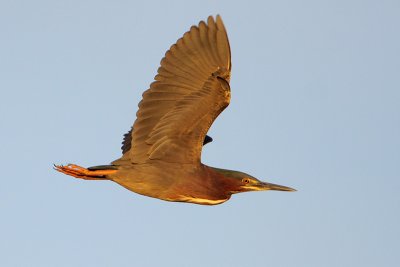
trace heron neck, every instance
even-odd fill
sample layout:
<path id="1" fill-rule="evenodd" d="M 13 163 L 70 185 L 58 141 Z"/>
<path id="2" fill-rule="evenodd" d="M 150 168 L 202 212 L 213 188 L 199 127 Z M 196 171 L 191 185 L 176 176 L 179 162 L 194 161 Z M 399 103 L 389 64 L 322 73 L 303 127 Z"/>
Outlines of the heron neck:
<path id="1" fill-rule="evenodd" d="M 223 188 L 227 192 L 233 193 L 237 192 L 240 187 L 240 183 L 241 179 L 246 175 L 244 173 L 232 170 L 217 168 L 207 166 L 213 178 L 218 187 Z"/>

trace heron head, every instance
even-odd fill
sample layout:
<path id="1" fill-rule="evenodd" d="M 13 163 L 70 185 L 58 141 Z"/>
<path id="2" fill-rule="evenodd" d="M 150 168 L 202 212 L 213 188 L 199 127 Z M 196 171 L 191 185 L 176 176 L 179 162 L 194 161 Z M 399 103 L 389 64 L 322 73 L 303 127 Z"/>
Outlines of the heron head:
<path id="1" fill-rule="evenodd" d="M 232 189 L 232 193 L 236 193 L 252 191 L 265 191 L 269 190 L 284 191 L 296 191 L 295 189 L 288 187 L 276 184 L 261 181 L 254 177 L 248 174 L 242 172 L 229 170 L 215 169 L 221 173 L 226 177 L 227 177 Z"/>
<path id="2" fill-rule="evenodd" d="M 241 185 L 240 186 L 240 192 L 255 191 L 278 190 L 276 191 L 296 191 L 295 189 L 288 187 L 276 184 L 261 181 L 256 178 L 246 174 L 240 181 Z"/>

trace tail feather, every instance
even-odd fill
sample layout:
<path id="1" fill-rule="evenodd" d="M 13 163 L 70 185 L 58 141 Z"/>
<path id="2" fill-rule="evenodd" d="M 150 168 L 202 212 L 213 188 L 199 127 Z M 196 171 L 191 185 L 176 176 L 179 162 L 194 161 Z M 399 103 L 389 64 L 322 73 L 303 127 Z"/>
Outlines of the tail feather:
<path id="1" fill-rule="evenodd" d="M 101 165 L 97 166 L 94 166 L 86 168 L 91 171 L 100 170 L 118 170 L 118 167 L 114 165 Z"/>

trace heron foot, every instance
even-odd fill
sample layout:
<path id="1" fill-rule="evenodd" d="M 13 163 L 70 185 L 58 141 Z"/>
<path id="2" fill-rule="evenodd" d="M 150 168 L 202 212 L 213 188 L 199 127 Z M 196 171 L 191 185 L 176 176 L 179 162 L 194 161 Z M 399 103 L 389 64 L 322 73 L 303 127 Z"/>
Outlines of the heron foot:
<path id="1" fill-rule="evenodd" d="M 55 165 L 54 163 L 54 168 L 55 170 L 68 175 L 72 176 L 76 178 L 87 180 L 103 180 L 107 179 L 107 175 L 111 174 L 117 171 L 118 170 L 95 170 L 93 171 L 83 167 L 73 164 L 69 164 L 65 166 L 61 165 Z"/>

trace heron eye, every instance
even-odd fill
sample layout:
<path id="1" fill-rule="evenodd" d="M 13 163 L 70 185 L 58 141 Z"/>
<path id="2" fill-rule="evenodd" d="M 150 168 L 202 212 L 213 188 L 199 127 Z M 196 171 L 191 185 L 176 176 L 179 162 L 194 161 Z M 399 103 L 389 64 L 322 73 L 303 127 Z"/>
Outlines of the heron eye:
<path id="1" fill-rule="evenodd" d="M 250 183 L 250 179 L 246 178 L 244 178 L 243 181 L 243 183 L 248 184 Z"/>

